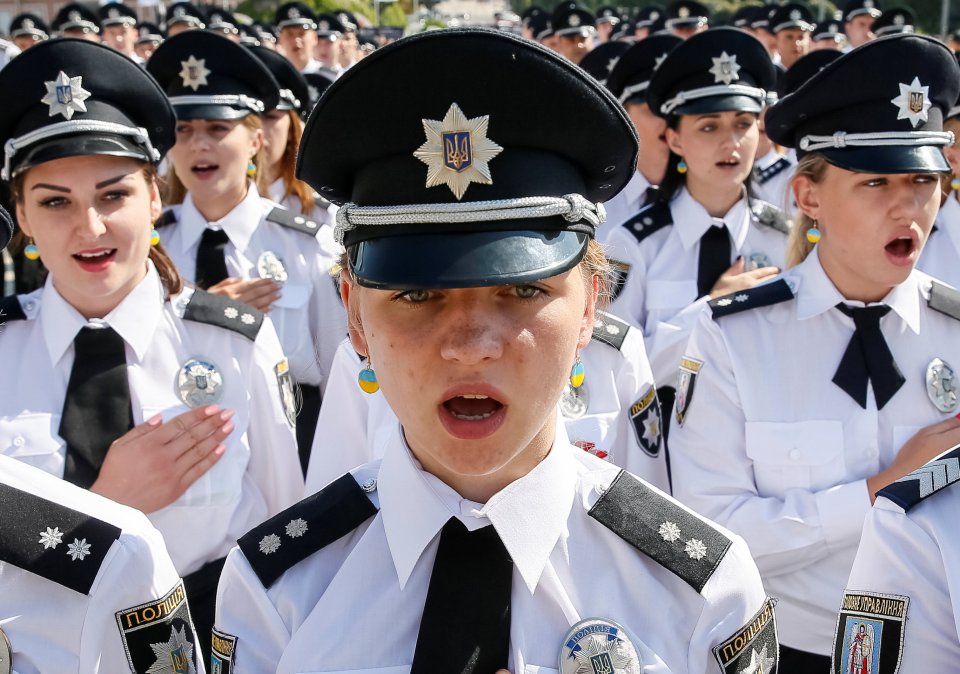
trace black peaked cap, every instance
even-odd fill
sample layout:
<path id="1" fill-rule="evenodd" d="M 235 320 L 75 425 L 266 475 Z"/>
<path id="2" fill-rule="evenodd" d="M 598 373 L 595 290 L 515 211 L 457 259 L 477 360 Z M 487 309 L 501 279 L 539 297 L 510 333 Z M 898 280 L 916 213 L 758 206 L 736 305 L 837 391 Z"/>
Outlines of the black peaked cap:
<path id="1" fill-rule="evenodd" d="M 281 109 L 292 109 L 303 115 L 309 112 L 310 104 L 309 85 L 305 78 L 289 60 L 274 50 L 260 46 L 247 46 L 249 50 L 268 68 L 279 86 L 279 101 L 277 107 Z"/>
<path id="2" fill-rule="evenodd" d="M 649 82 L 658 64 L 664 62 L 671 51 L 684 41 L 671 33 L 661 33 L 652 35 L 631 46 L 620 58 L 607 80 L 607 87 L 622 104 L 646 103 Z"/>

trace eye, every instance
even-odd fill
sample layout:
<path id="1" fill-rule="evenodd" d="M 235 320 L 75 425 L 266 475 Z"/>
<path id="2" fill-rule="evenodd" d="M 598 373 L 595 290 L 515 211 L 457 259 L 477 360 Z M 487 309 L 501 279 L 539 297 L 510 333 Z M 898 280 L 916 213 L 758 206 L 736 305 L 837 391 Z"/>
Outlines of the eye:
<path id="1" fill-rule="evenodd" d="M 917 183 L 922 184 L 926 184 L 934 182 L 939 180 L 937 177 L 931 174 L 918 174 L 914 180 Z"/>
<path id="2" fill-rule="evenodd" d="M 401 292 L 394 296 L 394 300 L 407 302 L 413 304 L 419 304 L 427 301 L 432 296 L 431 291 L 423 289 L 415 289 Z"/>
<path id="3" fill-rule="evenodd" d="M 129 196 L 129 191 L 125 189 L 116 189 L 105 193 L 102 197 L 104 200 L 111 201 L 119 200 Z"/>
<path id="4" fill-rule="evenodd" d="M 706 124 L 700 127 L 700 132 L 706 132 L 708 133 L 714 131 L 716 127 L 715 126 L 714 124 Z"/>
<path id="5" fill-rule="evenodd" d="M 52 196 L 44 199 L 41 199 L 39 203 L 41 207 L 46 208 L 56 208 L 64 205 L 68 203 L 64 197 L 56 196 Z"/>
<path id="6" fill-rule="evenodd" d="M 520 299 L 527 300 L 536 298 L 543 293 L 542 289 L 536 286 L 530 285 L 519 285 L 512 287 L 512 292 Z"/>
<path id="7" fill-rule="evenodd" d="M 868 187 L 878 187 L 883 186 L 887 184 L 886 178 L 879 178 L 879 177 L 864 181 L 862 184 Z"/>
<path id="8" fill-rule="evenodd" d="M 176 132 L 179 136 L 187 133 L 191 130 L 191 126 L 187 124 L 178 124 L 176 127 Z"/>

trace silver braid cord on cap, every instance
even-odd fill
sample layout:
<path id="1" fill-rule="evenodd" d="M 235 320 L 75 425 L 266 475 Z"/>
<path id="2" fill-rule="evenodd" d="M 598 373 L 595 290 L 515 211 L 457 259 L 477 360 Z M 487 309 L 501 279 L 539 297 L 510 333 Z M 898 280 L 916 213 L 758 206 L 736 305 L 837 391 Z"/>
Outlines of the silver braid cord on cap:
<path id="1" fill-rule="evenodd" d="M 955 135 L 951 132 L 927 132 L 923 131 L 852 133 L 838 131 L 831 135 L 806 135 L 799 142 L 799 149 L 810 152 L 826 149 L 843 149 L 849 147 L 895 146 L 945 146 L 953 144 Z"/>
<path id="2" fill-rule="evenodd" d="M 336 215 L 335 240 L 342 245 L 346 233 L 360 227 L 408 224 L 450 224 L 540 218 L 560 216 L 572 223 L 586 222 L 595 228 L 607 220 L 604 204 L 590 202 L 580 194 L 568 194 L 561 197 L 527 197 L 523 198 L 447 204 L 418 204 L 398 206 L 374 206 L 364 207 L 351 203 L 342 205 Z"/>

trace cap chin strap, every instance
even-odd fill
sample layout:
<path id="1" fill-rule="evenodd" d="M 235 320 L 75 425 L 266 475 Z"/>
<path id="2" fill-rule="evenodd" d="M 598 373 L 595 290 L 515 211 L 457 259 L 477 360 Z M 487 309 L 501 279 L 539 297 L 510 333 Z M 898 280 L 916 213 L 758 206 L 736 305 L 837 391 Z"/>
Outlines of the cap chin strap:
<path id="1" fill-rule="evenodd" d="M 264 112 L 265 108 L 263 101 L 244 95 L 212 95 L 208 96 L 198 95 L 185 95 L 183 96 L 174 96 L 169 98 L 172 105 L 222 105 L 230 107 L 237 107 L 246 108 L 258 113 Z"/>
<path id="2" fill-rule="evenodd" d="M 545 218 L 560 215 L 571 223 L 586 222 L 595 228 L 607 220 L 604 204 L 590 202 L 580 194 L 568 194 L 561 197 L 529 197 L 512 199 L 443 204 L 418 204 L 398 206 L 378 206 L 362 207 L 352 203 L 345 203 L 338 211 L 336 217 L 335 240 L 342 245 L 346 233 L 361 227 L 403 224 L 417 224 L 483 222 L 517 219 Z"/>
<path id="3" fill-rule="evenodd" d="M 825 149 L 843 149 L 849 147 L 889 146 L 903 146 L 907 147 L 922 146 L 945 146 L 953 144 L 955 135 L 951 132 L 928 132 L 924 131 L 906 132 L 886 132 L 850 133 L 839 131 L 831 135 L 807 135 L 801 138 L 798 145 L 799 149 L 807 152 L 811 152 Z"/>
<path id="4" fill-rule="evenodd" d="M 132 138 L 147 154 L 153 162 L 159 162 L 161 158 L 160 152 L 154 148 L 150 140 L 148 132 L 143 127 L 132 127 L 116 123 L 91 120 L 72 120 L 45 126 L 16 138 L 9 139 L 4 145 L 4 163 L 0 178 L 7 180 L 11 179 L 11 168 L 12 160 L 18 151 L 42 141 L 60 136 L 88 133 L 105 133 Z"/>
<path id="5" fill-rule="evenodd" d="M 665 115 L 670 113 L 676 108 L 690 101 L 702 98 L 725 95 L 742 95 L 757 99 L 761 104 L 767 95 L 765 89 L 736 84 L 729 85 L 716 85 L 680 92 L 674 97 L 664 102 L 661 106 L 661 113 Z"/>

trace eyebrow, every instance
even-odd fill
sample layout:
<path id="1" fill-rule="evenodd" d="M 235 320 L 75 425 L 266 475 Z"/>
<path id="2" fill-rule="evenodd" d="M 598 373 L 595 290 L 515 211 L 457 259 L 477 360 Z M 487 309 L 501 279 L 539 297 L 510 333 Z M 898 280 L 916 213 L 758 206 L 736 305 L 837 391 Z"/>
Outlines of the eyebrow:
<path id="1" fill-rule="evenodd" d="M 31 187 L 31 190 L 40 189 L 47 189 L 64 193 L 68 193 L 72 192 L 69 188 L 45 183 L 39 183 Z M 129 174 L 122 174 L 98 183 L 95 185 L 95 189 L 102 189 L 102 188 L 116 183 L 124 179 Z"/>

